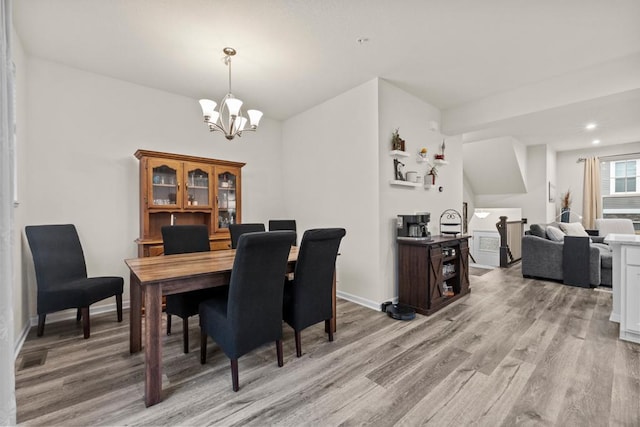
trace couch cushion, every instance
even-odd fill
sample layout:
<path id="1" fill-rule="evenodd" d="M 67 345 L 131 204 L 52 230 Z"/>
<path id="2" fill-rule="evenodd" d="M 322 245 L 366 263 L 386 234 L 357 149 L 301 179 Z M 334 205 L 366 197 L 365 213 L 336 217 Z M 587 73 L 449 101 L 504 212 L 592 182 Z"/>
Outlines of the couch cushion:
<path id="1" fill-rule="evenodd" d="M 560 242 L 564 242 L 564 236 L 565 236 L 564 232 L 560 229 L 553 226 L 547 226 L 546 229 L 547 238 L 550 240 Z"/>
<path id="2" fill-rule="evenodd" d="M 530 234 L 539 237 L 547 239 L 546 230 L 546 226 L 538 224 L 532 224 L 529 229 Z"/>
<path id="3" fill-rule="evenodd" d="M 566 235 L 571 236 L 588 236 L 588 234 L 581 223 L 577 222 L 571 223 L 560 223 L 560 228 Z"/>

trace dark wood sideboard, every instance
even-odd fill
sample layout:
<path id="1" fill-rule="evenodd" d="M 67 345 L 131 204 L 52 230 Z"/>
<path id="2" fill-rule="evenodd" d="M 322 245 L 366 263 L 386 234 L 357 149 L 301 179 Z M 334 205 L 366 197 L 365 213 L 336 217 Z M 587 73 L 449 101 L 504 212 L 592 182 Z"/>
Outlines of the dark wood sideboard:
<path id="1" fill-rule="evenodd" d="M 469 236 L 435 236 L 431 241 L 409 240 L 397 240 L 398 250 L 399 303 L 412 307 L 418 314 L 430 315 L 470 292 L 469 283 L 469 253 L 468 242 Z M 445 289 L 444 285 L 451 286 L 450 290 Z"/>

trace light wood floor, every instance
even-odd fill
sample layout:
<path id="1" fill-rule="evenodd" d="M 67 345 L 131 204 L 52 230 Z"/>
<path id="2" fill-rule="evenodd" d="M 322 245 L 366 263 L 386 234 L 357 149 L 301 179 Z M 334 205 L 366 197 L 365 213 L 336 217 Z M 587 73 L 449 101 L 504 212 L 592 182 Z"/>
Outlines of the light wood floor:
<path id="1" fill-rule="evenodd" d="M 435 315 L 404 322 L 390 319 L 384 314 L 341 300 L 338 305 L 338 330 L 335 343 L 326 342 L 322 323 L 303 332 L 303 358 L 296 359 L 291 329 L 285 325 L 285 365 L 278 369 L 274 346 L 264 347 L 240 359 L 240 392 L 232 393 L 228 360 L 210 340 L 208 364 L 199 364 L 197 319 L 191 319 L 191 354 L 181 353 L 181 322 L 174 322 L 174 335 L 164 338 L 164 401 L 148 409 L 143 406 L 143 355 L 128 353 L 128 320 L 116 324 L 114 314 L 93 317 L 91 338 L 83 341 L 81 330 L 73 321 L 48 325 L 43 338 L 37 338 L 32 330 L 16 362 L 18 422 L 27 425 L 295 425 L 453 425 L 509 426 L 516 425 L 597 426 L 640 425 L 640 346 L 617 340 L 618 325 L 608 321 L 611 305 L 611 293 L 522 278 L 518 266 L 505 270 L 497 269 L 481 276 L 471 276 L 472 294 Z"/>

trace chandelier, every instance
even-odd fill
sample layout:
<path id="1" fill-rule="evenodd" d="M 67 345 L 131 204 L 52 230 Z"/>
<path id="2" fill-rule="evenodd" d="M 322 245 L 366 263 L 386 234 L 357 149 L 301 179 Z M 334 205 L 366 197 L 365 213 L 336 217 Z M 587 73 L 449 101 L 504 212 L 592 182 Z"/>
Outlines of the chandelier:
<path id="1" fill-rule="evenodd" d="M 236 54 L 236 50 L 227 46 L 223 51 L 225 55 L 224 60 L 229 70 L 229 89 L 227 93 L 220 103 L 219 111 L 214 110 L 217 105 L 214 101 L 206 99 L 199 100 L 203 113 L 205 123 L 207 123 L 211 132 L 219 131 L 224 133 L 226 139 L 231 140 L 236 136 L 241 137 L 243 131 L 255 131 L 263 114 L 260 110 L 246 110 L 248 118 L 244 116 L 241 107 L 243 102 L 231 93 L 231 58 Z"/>

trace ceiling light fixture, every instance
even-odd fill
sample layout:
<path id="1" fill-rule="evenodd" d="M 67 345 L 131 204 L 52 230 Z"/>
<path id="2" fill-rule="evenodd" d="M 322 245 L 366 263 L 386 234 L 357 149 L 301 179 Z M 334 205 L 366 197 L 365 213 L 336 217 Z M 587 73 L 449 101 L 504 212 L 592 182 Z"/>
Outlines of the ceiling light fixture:
<path id="1" fill-rule="evenodd" d="M 474 214 L 476 216 L 481 219 L 483 219 L 489 216 L 490 214 L 490 212 L 482 209 L 475 209 Z"/>
<path id="2" fill-rule="evenodd" d="M 599 139 L 595 139 L 591 142 L 594 144 L 599 144 L 601 141 Z"/>
<path id="3" fill-rule="evenodd" d="M 263 114 L 260 110 L 247 110 L 248 119 L 244 117 L 241 107 L 243 102 L 231 93 L 231 58 L 236 54 L 236 50 L 227 46 L 223 51 L 225 55 L 224 60 L 229 70 L 229 88 L 227 93 L 220 103 L 219 111 L 214 111 L 217 105 L 214 101 L 202 98 L 199 102 L 201 106 L 205 123 L 207 123 L 211 132 L 218 131 L 223 132 L 227 140 L 232 140 L 236 136 L 241 137 L 243 131 L 255 131 Z M 250 127 L 245 127 L 248 121 Z"/>
<path id="4" fill-rule="evenodd" d="M 588 123 L 585 127 L 586 130 L 589 131 L 593 130 L 597 128 L 597 124 L 595 123 Z"/>

